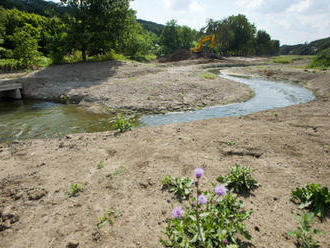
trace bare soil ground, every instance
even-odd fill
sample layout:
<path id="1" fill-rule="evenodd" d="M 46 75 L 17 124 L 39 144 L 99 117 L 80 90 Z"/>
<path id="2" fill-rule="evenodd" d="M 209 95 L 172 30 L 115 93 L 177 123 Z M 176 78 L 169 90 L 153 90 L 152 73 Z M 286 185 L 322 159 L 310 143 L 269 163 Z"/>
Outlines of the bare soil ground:
<path id="1" fill-rule="evenodd" d="M 253 208 L 254 212 L 246 224 L 254 239 L 244 247 L 295 247 L 293 239 L 286 236 L 286 232 L 294 229 L 298 226 L 292 215 L 299 212 L 297 206 L 289 200 L 291 191 L 310 182 L 317 183 L 330 187 L 330 106 L 329 97 L 330 72 L 307 72 L 296 67 L 271 65 L 262 67 L 241 68 L 231 71 L 238 73 L 255 73 L 264 75 L 264 70 L 274 70 L 273 78 L 288 78 L 304 84 L 315 91 L 317 99 L 311 102 L 290 107 L 257 113 L 241 117 L 232 117 L 200 121 L 183 124 L 141 128 L 119 135 L 109 132 L 104 133 L 71 135 L 61 139 L 32 140 L 0 145 L 0 214 L 2 221 L 0 225 L 0 247 L 65 247 L 70 244 L 75 247 L 107 247 L 160 247 L 159 242 L 166 224 L 166 218 L 170 217 L 172 208 L 181 204 L 168 193 L 161 190 L 161 181 L 166 174 L 174 176 L 193 176 L 194 167 L 204 167 L 206 174 L 202 181 L 202 187 L 210 187 L 210 183 L 215 181 L 217 176 L 226 174 L 235 163 L 251 166 L 255 171 L 254 175 L 262 186 L 255 190 L 253 195 L 243 199 L 247 208 Z M 316 237 L 323 247 L 330 247 L 330 226 L 328 217 L 324 222 L 317 221 L 315 227 L 323 230 L 324 234 Z M 107 224 L 98 230 L 97 225 L 106 208 L 117 213 L 113 226 Z M 84 184 L 83 191 L 76 197 L 68 197 L 69 187 L 74 183 Z M 156 75 L 182 69 L 166 65 L 167 72 L 163 71 L 154 74 Z M 100 169 L 96 168 L 99 161 L 103 161 L 104 167 Z M 181 75 L 168 73 L 171 80 Z M 152 75 L 154 70 L 158 70 L 156 65 L 146 77 Z M 236 144 L 232 146 L 226 145 L 230 141 Z M 117 80 L 128 80 L 127 76 Z"/>
<path id="2" fill-rule="evenodd" d="M 207 59 L 200 59 L 188 64 L 183 62 L 160 64 L 156 63 L 146 64 L 126 61 L 122 62 L 105 62 L 84 64 L 62 65 L 54 66 L 41 70 L 29 75 L 23 79 L 11 79 L 24 82 L 24 93 L 26 97 L 41 99 L 64 100 L 84 106 L 94 112 L 107 112 L 160 113 L 172 111 L 198 109 L 205 106 L 218 105 L 248 100 L 252 95 L 252 91 L 247 86 L 216 77 L 207 79 L 206 71 L 197 63 L 208 63 Z"/>

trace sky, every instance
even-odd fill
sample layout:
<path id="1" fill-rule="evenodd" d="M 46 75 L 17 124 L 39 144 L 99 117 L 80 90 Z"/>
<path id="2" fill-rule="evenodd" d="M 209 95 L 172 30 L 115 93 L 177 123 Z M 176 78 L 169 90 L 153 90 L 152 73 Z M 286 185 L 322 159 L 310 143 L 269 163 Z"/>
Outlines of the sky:
<path id="1" fill-rule="evenodd" d="M 137 11 L 137 18 L 164 24 L 171 19 L 175 19 L 179 25 L 185 25 L 198 30 L 204 26 L 209 18 L 216 20 L 220 20 L 231 15 L 243 14 L 246 15 L 250 22 L 254 23 L 258 30 L 265 30 L 271 35 L 272 39 L 278 39 L 281 43 L 290 45 L 308 42 L 330 36 L 330 0 L 134 0 L 131 4 L 131 8 Z M 58 0 L 53 1 L 58 2 Z"/>

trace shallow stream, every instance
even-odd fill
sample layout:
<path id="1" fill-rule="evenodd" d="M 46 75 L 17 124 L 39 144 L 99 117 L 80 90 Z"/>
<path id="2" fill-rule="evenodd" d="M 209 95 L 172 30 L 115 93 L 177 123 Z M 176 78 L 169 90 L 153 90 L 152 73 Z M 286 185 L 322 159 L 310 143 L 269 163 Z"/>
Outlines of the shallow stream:
<path id="1" fill-rule="evenodd" d="M 197 120 L 209 119 L 230 116 L 239 116 L 261 111 L 293 105 L 310 101 L 315 98 L 312 92 L 298 85 L 291 84 L 287 82 L 275 82 L 260 78 L 247 77 L 247 78 L 222 74 L 221 73 L 220 77 L 245 84 L 252 88 L 255 94 L 254 97 L 245 102 L 220 106 L 207 107 L 200 110 L 185 112 L 170 113 L 162 115 L 155 115 L 143 116 L 140 120 L 142 123 L 149 126 L 154 125 L 158 125 L 189 122 Z"/>
<path id="2" fill-rule="evenodd" d="M 0 102 L 0 143 L 12 140 L 32 138 L 43 138 L 62 137 L 68 134 L 75 133 L 86 133 L 99 132 L 111 130 L 111 126 L 110 122 L 114 116 L 104 115 L 100 115 L 89 113 L 74 105 L 66 105 L 58 103 L 34 101 L 14 101 L 10 103 L 6 102 Z M 312 92 L 300 86 L 291 84 L 284 82 L 274 82 L 259 78 L 243 78 L 226 75 L 220 75 L 221 77 L 249 85 L 255 91 L 255 96 L 249 100 L 241 103 L 222 106 L 207 107 L 200 110 L 184 112 L 171 113 L 160 115 L 152 115 L 142 116 L 139 121 L 145 126 L 160 125 L 174 123 L 180 123 L 198 120 L 216 118 L 228 116 L 237 116 L 249 114 L 255 112 L 293 105 L 310 101 L 314 99 Z"/>

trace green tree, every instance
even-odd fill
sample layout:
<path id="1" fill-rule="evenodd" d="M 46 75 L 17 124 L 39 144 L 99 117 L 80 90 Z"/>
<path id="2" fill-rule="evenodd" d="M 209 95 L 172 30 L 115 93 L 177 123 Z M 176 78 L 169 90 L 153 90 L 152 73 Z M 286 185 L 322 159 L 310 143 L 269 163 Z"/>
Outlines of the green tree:
<path id="1" fill-rule="evenodd" d="M 192 47 L 194 39 L 195 40 L 196 40 L 197 32 L 193 30 L 186 26 L 178 26 L 176 20 L 172 20 L 167 23 L 162 32 L 160 37 L 159 42 L 162 47 L 163 52 L 165 55 L 173 53 L 176 50 L 180 48 L 182 49 L 186 49 L 186 50 Z"/>
<path id="2" fill-rule="evenodd" d="M 75 48 L 82 51 L 82 57 L 85 62 L 87 59 L 87 54 L 90 49 L 96 50 L 105 48 L 115 44 L 121 37 L 123 32 L 122 31 L 125 27 L 125 21 L 128 17 L 129 13 L 129 0 L 61 0 L 61 2 L 67 6 L 72 8 L 72 13 L 73 17 L 70 21 L 70 30 L 68 34 L 71 38 L 72 43 Z"/>
<path id="3" fill-rule="evenodd" d="M 270 35 L 265 31 L 258 31 L 256 37 L 256 51 L 257 55 L 271 55 L 272 53 L 272 43 Z"/>
<path id="4" fill-rule="evenodd" d="M 142 24 L 138 23 L 135 16 L 136 12 L 132 10 L 129 10 L 129 15 L 127 19 L 126 18 L 125 28 L 122 32 L 121 40 L 117 43 L 118 45 L 118 50 L 124 54 L 133 58 L 138 59 L 146 55 L 152 51 L 154 46 L 154 42 L 156 39 L 156 35 L 143 29 Z"/>
<path id="5" fill-rule="evenodd" d="M 26 24 L 24 27 L 15 29 L 15 31 L 11 37 L 10 38 L 14 43 L 15 44 L 15 48 L 13 51 L 14 58 L 20 61 L 21 64 L 25 67 L 30 66 L 28 65 L 34 64 L 36 57 L 39 55 L 38 50 L 38 42 L 37 38 L 39 37 L 39 31 L 30 24 Z"/>

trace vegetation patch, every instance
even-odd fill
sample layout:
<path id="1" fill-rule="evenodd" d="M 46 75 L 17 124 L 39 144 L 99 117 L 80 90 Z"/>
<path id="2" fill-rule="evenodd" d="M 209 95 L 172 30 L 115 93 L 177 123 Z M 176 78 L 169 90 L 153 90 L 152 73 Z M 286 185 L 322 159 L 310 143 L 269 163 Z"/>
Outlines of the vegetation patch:
<path id="1" fill-rule="evenodd" d="M 309 63 L 308 68 L 326 69 L 329 69 L 330 67 L 330 48 L 327 49 L 322 51 L 318 53 L 316 57 L 314 57 L 310 64 Z"/>
<path id="2" fill-rule="evenodd" d="M 201 74 L 201 78 L 204 79 L 211 79 L 212 80 L 216 78 L 216 75 L 214 74 L 204 72 Z"/>
<path id="3" fill-rule="evenodd" d="M 226 176 L 219 176 L 217 179 L 218 182 L 223 183 L 230 189 L 237 193 L 242 193 L 249 192 L 254 189 L 260 186 L 256 179 L 253 178 L 251 174 L 253 171 L 250 167 L 242 166 L 238 164 L 235 164 L 235 167 L 231 168 L 231 169 L 230 173 Z"/>
<path id="4" fill-rule="evenodd" d="M 292 200 L 297 202 L 300 203 L 299 208 L 302 209 L 306 208 L 311 210 L 313 212 L 319 217 L 321 218 L 325 217 L 330 208 L 330 194 L 328 188 L 324 186 L 322 186 L 318 184 L 307 184 L 306 187 L 300 188 L 296 188 L 296 190 L 292 191 L 291 196 L 292 194 Z"/>

